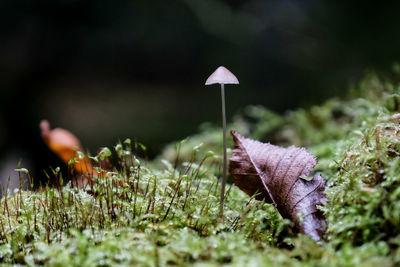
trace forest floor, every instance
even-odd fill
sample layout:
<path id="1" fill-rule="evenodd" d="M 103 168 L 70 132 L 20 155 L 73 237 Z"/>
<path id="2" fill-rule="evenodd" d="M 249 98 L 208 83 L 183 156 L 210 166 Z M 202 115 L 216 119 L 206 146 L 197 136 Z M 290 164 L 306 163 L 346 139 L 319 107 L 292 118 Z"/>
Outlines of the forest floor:
<path id="1" fill-rule="evenodd" d="M 400 85 L 370 74 L 350 92 L 346 99 L 332 99 L 311 108 L 291 111 L 281 116 L 259 106 L 249 106 L 232 119 L 229 127 L 250 138 L 283 146 L 295 145 L 306 148 L 319 159 L 315 170 L 327 179 L 326 194 L 328 202 L 320 208 L 326 216 L 327 229 L 322 241 L 316 243 L 306 235 L 293 233 L 290 220 L 283 219 L 273 205 L 251 198 L 230 182 L 225 196 L 224 217 L 220 216 L 219 211 L 222 141 L 220 127 L 203 125 L 200 132 L 178 143 L 167 146 L 161 155 L 150 163 L 135 156 L 136 146 L 128 139 L 112 148 L 113 157 L 104 151 L 93 160 L 114 157 L 114 171 L 108 171 L 105 178 L 93 178 L 96 183 L 83 189 L 73 188 L 56 168 L 49 178 L 58 181 L 55 186 L 33 191 L 13 190 L 0 201 L 0 263 L 7 264 L 47 265 L 54 266 L 109 266 L 120 265 L 153 266 L 181 265 L 212 266 L 394 266 L 400 263 Z M 20 169 L 21 176 L 27 176 L 28 170 Z M 229 148 L 234 142 L 229 138 Z"/>

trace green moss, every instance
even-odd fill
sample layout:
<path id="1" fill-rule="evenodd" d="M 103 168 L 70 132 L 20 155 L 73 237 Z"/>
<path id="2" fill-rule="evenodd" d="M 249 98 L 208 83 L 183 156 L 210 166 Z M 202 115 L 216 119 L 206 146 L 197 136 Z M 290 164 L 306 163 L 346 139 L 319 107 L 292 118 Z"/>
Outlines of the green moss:
<path id="1" fill-rule="evenodd" d="M 39 192 L 27 192 L 16 190 L 12 196 L 4 198 L 0 204 L 1 210 L 0 219 L 2 230 L 0 250 L 0 256 L 3 262 L 16 263 L 28 263 L 57 265 L 72 257 L 70 261 L 71 265 L 90 264 L 96 262 L 117 263 L 118 259 L 113 256 L 113 251 L 121 251 L 125 248 L 138 251 L 138 255 L 131 255 L 128 262 L 135 264 L 146 264 L 154 263 L 156 250 L 167 255 L 158 261 L 163 262 L 187 263 L 194 261 L 198 258 L 223 262 L 233 257 L 233 252 L 224 251 L 229 247 L 221 247 L 226 236 L 238 242 L 229 246 L 239 246 L 239 242 L 248 242 L 247 238 L 253 240 L 255 248 L 257 243 L 273 245 L 283 238 L 281 234 L 288 228 L 288 222 L 284 220 L 271 205 L 251 200 L 242 192 L 234 187 L 227 192 L 225 207 L 226 211 L 224 220 L 218 217 L 218 198 L 220 189 L 216 177 L 205 168 L 193 161 L 184 163 L 175 169 L 169 162 L 164 161 L 165 167 L 161 170 L 150 169 L 131 157 L 129 146 L 116 145 L 121 168 L 107 173 L 107 178 L 96 178 L 96 183 L 85 190 L 74 188 L 69 184 L 63 187 L 47 188 Z M 134 239 L 128 242 L 119 243 L 118 239 Z M 207 153 L 202 161 L 206 161 L 212 154 Z M 113 235 L 119 236 L 116 240 L 111 239 Z M 197 249 L 199 254 L 195 256 Z"/>
<path id="2" fill-rule="evenodd" d="M 249 106 L 234 118 L 229 126 L 252 138 L 281 145 L 305 146 L 320 159 L 316 169 L 328 179 L 327 195 L 329 202 L 321 209 L 326 213 L 328 227 L 324 242 L 316 243 L 304 235 L 293 235 L 289 228 L 290 222 L 280 216 L 272 205 L 253 200 L 234 186 L 230 187 L 226 196 L 224 221 L 218 217 L 219 176 L 222 147 L 221 129 L 213 126 L 203 126 L 201 132 L 176 145 L 168 146 L 157 160 L 147 163 L 136 159 L 132 153 L 129 140 L 115 147 L 119 167 L 108 173 L 106 178 L 97 179 L 95 185 L 82 190 L 67 185 L 33 192 L 15 190 L 0 201 L 0 262 L 6 264 L 20 264 L 61 266 L 134 265 L 143 266 L 194 265 L 217 266 L 222 264 L 237 266 L 391 266 L 400 264 L 400 145 L 399 85 L 383 81 L 374 75 L 369 75 L 352 92 L 347 100 L 332 99 L 314 107 L 289 112 L 281 116 L 259 106 Z M 111 151 L 103 149 L 99 158 L 111 157 Z M 60 174 L 55 170 L 53 179 L 60 180 Z"/>
<path id="3" fill-rule="evenodd" d="M 330 224 L 331 239 L 343 238 L 353 240 L 354 244 L 359 244 L 370 241 L 388 240 L 395 237 L 400 231 L 400 160 L 399 156 L 400 142 L 399 136 L 400 130 L 399 123 L 387 121 L 382 117 L 375 126 L 362 128 L 362 130 L 355 133 L 349 138 L 346 151 L 339 159 L 338 171 L 332 178 L 330 187 L 327 191 L 328 196 L 331 201 L 326 209 Z"/>

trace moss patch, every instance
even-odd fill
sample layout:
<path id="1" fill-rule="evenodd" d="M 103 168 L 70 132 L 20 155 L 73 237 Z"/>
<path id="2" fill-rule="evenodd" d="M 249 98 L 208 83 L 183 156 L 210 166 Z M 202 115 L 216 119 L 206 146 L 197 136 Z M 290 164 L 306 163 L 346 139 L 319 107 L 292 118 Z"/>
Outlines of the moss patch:
<path id="1" fill-rule="evenodd" d="M 221 131 L 218 127 L 203 126 L 201 132 L 180 143 L 168 146 L 160 157 L 152 163 L 135 159 L 128 142 L 115 146 L 119 166 L 85 190 L 73 188 L 68 184 L 33 192 L 16 190 L 7 194 L 0 202 L 0 261 L 5 264 L 93 266 L 102 265 L 128 265 L 151 266 L 186 265 L 279 266 L 356 266 L 392 266 L 400 263 L 400 114 L 400 92 L 398 84 L 386 82 L 371 74 L 360 83 L 347 100 L 333 99 L 314 107 L 289 112 L 281 116 L 258 106 L 251 106 L 239 113 L 229 126 L 252 138 L 281 145 L 305 146 L 320 159 L 317 168 L 328 180 L 327 196 L 329 201 L 322 209 L 327 217 L 328 229 L 324 241 L 317 244 L 305 236 L 291 234 L 288 220 L 283 220 L 272 205 L 251 199 L 234 186 L 229 187 L 226 196 L 224 221 L 218 217 L 219 190 L 218 179 L 220 172 Z M 56 169 L 51 179 L 62 180 Z"/>

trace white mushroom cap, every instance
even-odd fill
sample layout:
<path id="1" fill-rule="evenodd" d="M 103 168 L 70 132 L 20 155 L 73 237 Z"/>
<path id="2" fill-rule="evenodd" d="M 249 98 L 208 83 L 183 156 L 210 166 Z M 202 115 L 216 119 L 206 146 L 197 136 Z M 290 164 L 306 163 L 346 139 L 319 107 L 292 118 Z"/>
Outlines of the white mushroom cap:
<path id="1" fill-rule="evenodd" d="M 222 66 L 220 66 L 209 76 L 205 84 L 206 85 L 210 85 L 218 83 L 221 84 L 239 84 L 239 82 L 235 75 L 231 73 L 228 69 Z"/>

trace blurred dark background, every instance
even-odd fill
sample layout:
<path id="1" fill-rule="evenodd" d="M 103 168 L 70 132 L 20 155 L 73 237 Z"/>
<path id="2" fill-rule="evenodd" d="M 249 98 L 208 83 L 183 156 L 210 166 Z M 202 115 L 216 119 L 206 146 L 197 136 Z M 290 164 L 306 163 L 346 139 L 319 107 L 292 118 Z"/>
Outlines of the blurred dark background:
<path id="1" fill-rule="evenodd" d="M 239 78 L 240 86 L 227 86 L 227 117 L 249 104 L 262 104 L 277 112 L 318 103 L 329 97 L 343 95 L 350 84 L 359 80 L 367 70 L 389 73 L 393 63 L 399 60 L 400 54 L 400 1 L 386 1 L 382 5 L 353 1 L 319 1 L 251 0 L 247 1 L 195 0 L 164 1 L 46 0 L 1 0 L 0 7 L 0 176 L 9 176 L 19 159 L 36 175 L 42 175 L 42 169 L 61 164 L 57 157 L 42 143 L 38 126 L 40 120 L 46 118 L 53 126 L 68 129 L 78 136 L 84 147 L 95 153 L 100 146 L 112 146 L 128 137 L 139 140 L 148 147 L 150 157 L 156 155 L 165 143 L 184 138 L 196 131 L 199 124 L 205 121 L 220 124 L 220 94 L 218 86 L 204 86 L 205 79 L 220 65 L 226 66 Z"/>

